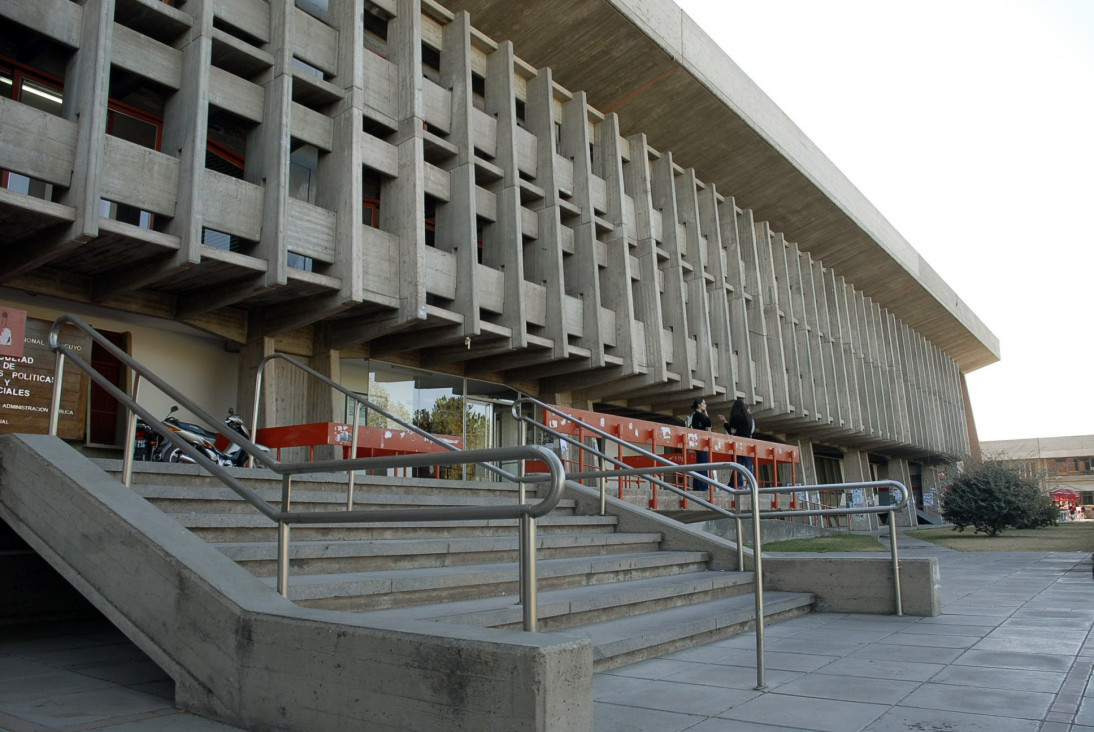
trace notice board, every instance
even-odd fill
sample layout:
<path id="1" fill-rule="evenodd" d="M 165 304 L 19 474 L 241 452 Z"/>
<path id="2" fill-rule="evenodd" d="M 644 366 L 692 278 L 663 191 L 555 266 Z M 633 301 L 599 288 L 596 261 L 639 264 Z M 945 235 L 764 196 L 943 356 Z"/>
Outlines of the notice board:
<path id="1" fill-rule="evenodd" d="M 52 322 L 26 316 L 25 312 L 5 308 L 9 324 L 24 323 L 21 344 L 13 343 L 11 348 L 0 352 L 0 433 L 48 433 L 49 415 L 55 378 L 56 356 L 49 348 L 48 337 Z M 66 363 L 63 377 L 58 435 L 64 439 L 79 440 L 85 438 L 88 377 L 71 363 Z M 91 338 L 73 326 L 67 325 L 61 329 L 59 342 L 65 348 L 90 362 Z M 11 328 L 12 333 L 19 333 L 19 328 Z"/>

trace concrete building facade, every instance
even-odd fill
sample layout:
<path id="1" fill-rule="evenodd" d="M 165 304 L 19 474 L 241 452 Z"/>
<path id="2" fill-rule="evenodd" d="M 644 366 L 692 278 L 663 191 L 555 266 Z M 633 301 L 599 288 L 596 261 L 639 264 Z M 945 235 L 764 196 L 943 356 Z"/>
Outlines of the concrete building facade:
<path id="1" fill-rule="evenodd" d="M 1068 498 L 1065 502 L 1083 507 L 1088 516 L 1094 509 L 1094 435 L 1071 436 L 985 441 L 980 443 L 983 456 L 990 459 L 997 459 L 1016 466 L 1026 474 L 1043 479 L 1045 490 L 1051 494 L 1062 489 Z M 1066 490 L 1074 494 L 1072 499 Z"/>
<path id="2" fill-rule="evenodd" d="M 421 400 L 431 387 L 462 398 L 465 414 L 486 420 L 485 443 L 515 440 L 503 406 L 520 392 L 565 405 L 660 419 L 682 416 L 695 396 L 705 396 L 715 414 L 738 396 L 750 404 L 762 434 L 801 446 L 806 483 L 889 477 L 926 490 L 945 465 L 970 453 L 971 416 L 963 375 L 998 359 L 998 341 L 889 223 L 697 26 L 669 0 L 566 0 L 554 2 L 387 0 L 0 0 L 0 304 L 44 321 L 71 311 L 112 335 L 138 359 L 185 383 L 210 410 L 247 409 L 257 362 L 273 351 L 288 353 L 355 389 L 403 403 L 411 415 L 438 402 Z M 346 419 L 345 403 L 275 367 L 264 381 L 264 425 Z M 82 437 L 90 447 L 118 446 L 117 420 L 106 407 Z"/>

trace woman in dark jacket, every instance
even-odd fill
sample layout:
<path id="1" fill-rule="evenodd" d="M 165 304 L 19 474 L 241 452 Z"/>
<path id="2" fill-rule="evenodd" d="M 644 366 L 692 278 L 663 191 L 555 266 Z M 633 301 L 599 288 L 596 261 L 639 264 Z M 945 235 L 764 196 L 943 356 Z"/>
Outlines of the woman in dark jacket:
<path id="1" fill-rule="evenodd" d="M 692 403 L 693 412 L 687 424 L 691 429 L 711 430 L 712 421 L 707 412 L 707 405 L 705 399 L 698 396 Z M 691 491 L 704 491 L 709 490 L 709 485 L 706 481 L 693 477 Z M 709 451 L 699 450 L 696 454 L 696 463 L 709 463 Z M 724 416 L 719 415 L 723 426 L 728 431 L 728 423 Z M 698 474 L 706 477 L 710 474 L 706 471 L 699 471 Z"/>
<path id="2" fill-rule="evenodd" d="M 755 421 L 742 399 L 738 398 L 732 403 L 729 419 L 726 426 L 729 434 L 750 439 L 755 431 Z M 752 473 L 754 461 L 752 456 L 739 456 L 736 461 Z M 737 486 L 737 475 L 735 473 L 733 481 L 735 489 Z"/>

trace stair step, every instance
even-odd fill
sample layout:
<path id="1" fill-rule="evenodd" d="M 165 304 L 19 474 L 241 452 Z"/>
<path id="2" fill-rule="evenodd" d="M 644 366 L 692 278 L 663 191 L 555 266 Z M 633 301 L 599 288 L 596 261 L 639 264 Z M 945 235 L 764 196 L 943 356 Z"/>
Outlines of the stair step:
<path id="1" fill-rule="evenodd" d="M 294 541 L 290 543 L 290 571 L 295 575 L 456 566 L 517 561 L 519 553 L 519 536 L 509 536 L 363 541 Z M 661 533 L 585 533 L 581 534 L 538 534 L 537 539 L 538 556 L 542 559 L 593 555 L 656 551 L 662 539 Z M 233 542 L 213 544 L 218 550 L 257 576 L 271 576 L 276 574 L 277 546 L 276 542 Z"/>
<path id="2" fill-rule="evenodd" d="M 602 671 L 680 649 L 738 634 L 755 627 L 755 595 L 750 593 L 626 618 L 619 618 L 569 629 L 567 634 L 590 638 L 594 647 L 594 671 Z M 812 593 L 772 592 L 764 592 L 764 608 L 765 622 L 791 617 L 809 612 L 814 600 Z"/>
<path id="3" fill-rule="evenodd" d="M 293 526 L 291 532 L 292 541 L 409 539 L 422 537 L 445 538 L 476 536 L 515 536 L 518 530 L 518 519 L 492 519 L 480 522 L 458 521 L 409 522 L 390 522 L 366 524 L 304 524 Z M 169 514 L 197 535 L 211 542 L 274 541 L 277 535 L 277 525 L 261 514 L 209 513 L 174 513 Z M 551 514 L 536 520 L 537 534 L 612 532 L 618 523 L 615 516 L 558 516 Z"/>
<path id="4" fill-rule="evenodd" d="M 231 489 L 222 486 L 143 485 L 133 486 L 137 493 L 164 511 L 170 513 L 254 513 L 255 509 Z M 355 491 L 354 508 L 358 510 L 393 508 L 506 505 L 515 505 L 516 496 L 434 494 L 410 496 L 403 494 Z M 323 511 L 344 509 L 346 501 L 346 493 L 333 490 L 294 490 L 291 503 L 293 511 Z M 281 489 L 260 488 L 255 491 L 274 508 L 280 507 Z M 562 499 L 554 511 L 562 513 L 574 513 L 575 501 L 571 499 Z"/>
<path id="5" fill-rule="evenodd" d="M 429 479 L 383 475 L 369 475 L 358 471 L 354 481 L 358 491 L 372 491 L 410 495 L 429 495 L 441 492 L 451 495 L 479 495 L 493 493 L 497 495 L 516 495 L 520 488 L 516 484 L 506 481 L 466 481 L 446 479 Z M 148 485 L 185 486 L 189 487 L 222 486 L 219 481 L 196 465 L 149 462 L 133 462 L 133 482 Z M 293 491 L 315 489 L 339 491 L 344 495 L 348 484 L 348 476 L 344 473 L 317 473 L 292 476 Z M 263 488 L 280 491 L 282 482 L 281 476 L 263 468 L 230 468 L 225 470 L 252 489 Z M 93 461 L 102 469 L 116 478 L 121 475 L 122 461 L 114 459 L 97 459 Z"/>
<path id="6" fill-rule="evenodd" d="M 289 576 L 289 598 L 300 605 L 330 609 L 360 611 L 504 595 L 517 593 L 519 572 L 515 562 L 497 564 L 336 574 Z M 558 588 L 615 582 L 665 575 L 706 571 L 707 552 L 670 551 L 537 560 L 537 588 L 542 591 Z M 276 578 L 263 576 L 262 581 L 272 586 L 276 585 Z"/>
<path id="7" fill-rule="evenodd" d="M 584 624 L 661 610 L 685 604 L 692 604 L 722 597 L 751 593 L 754 586 L 752 572 L 714 571 L 661 576 L 615 583 L 589 585 L 539 592 L 537 599 L 537 627 L 541 632 L 557 631 Z M 370 612 L 369 618 L 402 618 L 498 628 L 521 629 L 523 621 L 523 609 L 517 596 L 507 596 L 433 604 Z"/>

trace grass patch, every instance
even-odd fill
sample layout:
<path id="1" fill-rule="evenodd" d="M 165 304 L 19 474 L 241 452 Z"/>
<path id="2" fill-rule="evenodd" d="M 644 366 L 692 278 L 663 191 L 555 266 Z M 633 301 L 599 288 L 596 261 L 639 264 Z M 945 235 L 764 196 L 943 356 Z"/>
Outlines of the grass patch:
<path id="1" fill-rule="evenodd" d="M 764 552 L 814 552 L 818 553 L 837 552 L 870 552 L 889 551 L 874 536 L 858 534 L 840 534 L 836 535 L 797 539 L 768 543 L 764 543 L 763 548 Z"/>
<path id="2" fill-rule="evenodd" d="M 1061 552 L 1078 551 L 1094 552 L 1094 521 L 1063 523 L 1055 526 L 1032 529 L 1007 529 L 1000 535 L 993 537 L 983 534 L 976 534 L 970 526 L 961 533 L 948 527 L 943 528 L 921 529 L 908 533 L 909 536 L 928 541 L 953 550 L 971 552 L 979 551 L 992 552 L 1026 551 L 1043 552 L 1057 551 Z"/>

